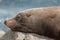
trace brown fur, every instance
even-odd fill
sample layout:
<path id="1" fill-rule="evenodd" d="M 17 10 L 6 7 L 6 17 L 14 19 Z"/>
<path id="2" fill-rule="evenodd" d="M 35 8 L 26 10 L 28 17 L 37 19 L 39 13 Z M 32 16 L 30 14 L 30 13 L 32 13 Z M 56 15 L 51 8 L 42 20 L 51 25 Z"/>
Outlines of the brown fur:
<path id="1" fill-rule="evenodd" d="M 60 40 L 60 7 L 46 7 L 44 8 L 34 8 L 30 10 L 27 10 L 23 12 L 21 12 L 15 16 L 15 17 L 8 20 L 7 20 L 5 24 L 12 30 L 15 31 L 25 32 L 30 33 L 36 33 L 42 35 L 47 36 L 51 38 L 55 38 L 56 40 Z"/>

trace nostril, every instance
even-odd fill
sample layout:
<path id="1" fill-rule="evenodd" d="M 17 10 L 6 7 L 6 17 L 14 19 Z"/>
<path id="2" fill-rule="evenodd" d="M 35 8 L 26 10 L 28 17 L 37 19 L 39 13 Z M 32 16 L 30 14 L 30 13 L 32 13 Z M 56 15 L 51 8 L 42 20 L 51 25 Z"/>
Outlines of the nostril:
<path id="1" fill-rule="evenodd" d="M 4 24 L 6 24 L 6 21 L 4 21 Z"/>

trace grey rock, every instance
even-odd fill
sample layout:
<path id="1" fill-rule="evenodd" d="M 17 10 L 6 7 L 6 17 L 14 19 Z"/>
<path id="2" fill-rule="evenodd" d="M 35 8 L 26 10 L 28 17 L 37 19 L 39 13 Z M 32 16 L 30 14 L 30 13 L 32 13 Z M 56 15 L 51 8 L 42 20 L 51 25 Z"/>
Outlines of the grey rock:
<path id="1" fill-rule="evenodd" d="M 26 33 L 16 32 L 9 30 L 11 31 L 6 32 L 6 34 L 0 38 L 0 40 L 53 40 L 53 39 L 46 37 L 42 36 L 32 33 Z"/>

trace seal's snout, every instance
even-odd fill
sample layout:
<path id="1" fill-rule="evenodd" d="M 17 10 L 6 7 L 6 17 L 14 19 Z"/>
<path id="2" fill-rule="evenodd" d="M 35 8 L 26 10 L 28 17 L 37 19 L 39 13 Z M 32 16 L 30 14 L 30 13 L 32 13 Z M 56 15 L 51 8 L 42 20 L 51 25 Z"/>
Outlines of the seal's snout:
<path id="1" fill-rule="evenodd" d="M 5 19 L 4 23 L 6 26 L 6 22 L 7 22 Z"/>
<path id="2" fill-rule="evenodd" d="M 5 19 L 4 24 L 11 29 L 15 28 L 17 24 L 15 20 L 13 19 L 8 19 L 10 20 L 6 20 Z"/>

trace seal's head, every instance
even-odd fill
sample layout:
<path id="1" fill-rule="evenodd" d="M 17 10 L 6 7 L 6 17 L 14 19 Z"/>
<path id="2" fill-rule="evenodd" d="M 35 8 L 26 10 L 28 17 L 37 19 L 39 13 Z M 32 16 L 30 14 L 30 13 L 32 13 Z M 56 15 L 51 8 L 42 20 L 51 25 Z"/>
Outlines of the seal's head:
<path id="1" fill-rule="evenodd" d="M 14 31 L 27 32 L 32 32 L 32 27 L 33 29 L 31 22 L 30 23 L 31 20 L 27 17 L 32 16 L 30 14 L 20 13 L 18 14 L 14 17 L 5 21 L 4 24 L 12 30 Z M 30 26 L 31 26 L 31 27 L 30 28 Z"/>

